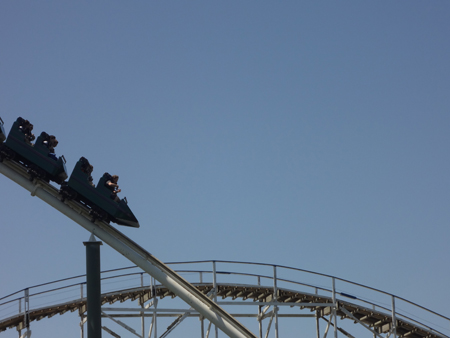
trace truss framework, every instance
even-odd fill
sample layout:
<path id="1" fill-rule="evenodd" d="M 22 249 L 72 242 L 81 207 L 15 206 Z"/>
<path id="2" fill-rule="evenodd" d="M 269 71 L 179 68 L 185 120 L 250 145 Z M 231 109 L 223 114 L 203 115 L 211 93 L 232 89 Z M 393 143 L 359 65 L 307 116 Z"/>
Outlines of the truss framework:
<path id="1" fill-rule="evenodd" d="M 335 294 L 330 297 L 278 288 L 258 285 L 239 285 L 216 283 L 195 283 L 195 287 L 210 298 L 220 300 L 216 301 L 221 307 L 232 306 L 243 310 L 231 314 L 236 318 L 251 318 L 258 321 L 258 338 L 279 337 L 278 327 L 280 318 L 314 318 L 316 325 L 316 338 L 336 337 L 341 334 L 349 338 L 356 338 L 349 331 L 339 326 L 337 319 L 347 319 L 365 329 L 370 336 L 376 338 L 393 338 L 397 337 L 422 338 L 448 338 L 447 336 L 427 330 L 407 321 L 397 319 L 392 314 L 362 307 L 337 298 Z M 104 320 L 103 330 L 114 337 L 120 337 L 113 327 L 125 329 L 130 337 L 134 336 L 148 338 L 167 337 L 188 318 L 197 318 L 200 322 L 199 338 L 208 338 L 219 334 L 211 332 L 214 326 L 193 308 L 167 307 L 160 307 L 160 301 L 176 298 L 175 294 L 162 285 L 154 285 L 116 291 L 102 294 L 102 316 Z M 86 319 L 86 298 L 73 301 L 24 312 L 0 322 L 0 330 L 16 327 L 20 337 L 31 336 L 31 330 L 21 333 L 30 322 L 69 312 L 79 311 L 82 338 Z M 172 322 L 162 333 L 157 331 L 158 318 L 173 318 Z M 131 318 L 140 318 L 142 324 L 138 330 L 122 322 Z M 130 301 L 137 307 L 110 306 Z M 145 320 L 150 320 L 148 333 L 145 329 Z M 322 335 L 320 321 L 326 324 Z M 253 312 L 243 311 L 249 307 L 253 308 Z M 296 310 L 285 313 L 287 308 Z M 25 304 L 30 302 L 24 299 Z"/>
<path id="2" fill-rule="evenodd" d="M 127 289 L 103 295 L 104 304 L 136 299 L 141 307 L 137 313 L 143 320 L 140 334 L 129 326 L 116 319 L 127 314 L 107 313 L 113 309 L 104 308 L 104 316 L 128 331 L 140 337 L 144 337 L 144 319 L 150 315 L 152 319 L 149 336 L 157 337 L 157 320 L 164 311 L 158 307 L 158 299 L 180 297 L 194 308 L 170 311 L 177 317 L 162 335 L 167 336 L 190 316 L 198 316 L 202 323 L 201 338 L 205 337 L 203 316 L 214 322 L 215 336 L 218 337 L 218 326 L 231 337 L 256 337 L 253 333 L 234 318 L 250 315 L 238 313 L 231 316 L 220 306 L 231 305 L 243 307 L 250 304 L 257 307 L 256 318 L 259 324 L 259 337 L 268 337 L 270 333 L 279 338 L 279 319 L 285 315 L 281 312 L 287 307 L 312 311 L 316 319 L 317 338 L 320 338 L 320 318 L 326 322 L 324 338 L 329 334 L 329 329 L 333 329 L 334 338 L 337 338 L 339 332 L 351 338 L 351 334 L 338 324 L 338 318 L 348 319 L 361 326 L 375 337 L 382 338 L 400 337 L 423 338 L 445 338 L 450 336 L 441 333 L 424 324 L 397 313 L 395 301 L 403 299 L 391 295 L 390 313 L 386 307 L 373 304 L 373 308 L 338 299 L 338 295 L 357 300 L 357 298 L 343 292 L 337 293 L 335 284 L 336 278 L 324 275 L 332 280 L 331 290 L 316 287 L 315 294 L 281 288 L 278 286 L 277 266 L 273 266 L 272 286 L 217 283 L 216 277 L 215 262 L 213 262 L 213 282 L 192 284 L 186 281 L 140 246 L 109 225 L 103 222 L 91 222 L 88 210 L 83 206 L 73 201 L 61 201 L 57 189 L 48 183 L 38 180 L 29 181 L 26 171 L 17 163 L 6 160 L 6 164 L 0 162 L 0 172 L 38 197 L 107 243 L 164 285 Z M 83 297 L 67 302 L 39 308 L 30 308 L 30 295 L 27 288 L 24 297 L 19 299 L 19 314 L 0 320 L 0 332 L 16 326 L 20 337 L 31 337 L 30 322 L 70 311 L 78 311 L 81 317 L 81 325 L 82 331 L 85 323 L 86 301 Z M 444 319 L 447 326 L 450 319 L 418 306 L 427 311 Z M 104 330 L 114 336 L 119 335 L 105 325 Z M 210 321 L 205 336 L 210 336 L 212 326 Z M 220 296 L 222 299 L 231 298 L 231 302 L 216 301 Z M 328 296 L 316 293 L 318 289 L 332 295 Z M 268 321 L 264 331 L 262 323 Z M 0 307 L 8 302 L 0 303 Z M 26 330 L 22 336 L 21 330 Z M 293 313 L 292 317 L 299 316 Z M 296 269 L 303 272 L 308 271 Z M 418 305 L 408 302 L 414 306 Z M 361 286 L 355 283 L 350 284 Z"/>

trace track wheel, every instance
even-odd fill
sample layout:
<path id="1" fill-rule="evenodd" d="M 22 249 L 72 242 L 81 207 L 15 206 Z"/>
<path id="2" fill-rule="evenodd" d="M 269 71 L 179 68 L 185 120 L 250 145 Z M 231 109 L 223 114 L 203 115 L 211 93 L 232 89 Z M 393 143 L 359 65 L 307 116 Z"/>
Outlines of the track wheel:
<path id="1" fill-rule="evenodd" d="M 96 219 L 102 221 L 108 222 L 108 214 L 103 210 L 97 207 L 95 207 L 90 210 L 90 214 L 92 218 L 92 222 L 95 222 Z"/>
<path id="2" fill-rule="evenodd" d="M 35 177 L 43 180 L 47 182 L 49 181 L 47 178 L 47 173 L 42 169 L 35 165 L 30 165 L 30 166 L 27 171 L 30 176 L 30 181 L 33 181 Z"/>
<path id="3" fill-rule="evenodd" d="M 75 199 L 77 197 L 77 193 L 72 189 L 68 186 L 67 182 L 62 182 L 60 190 L 59 189 L 59 194 L 62 196 L 61 201 L 63 201 L 63 203 L 66 199 L 71 200 Z"/>
<path id="4" fill-rule="evenodd" d="M 0 148 L 0 162 L 4 162 L 3 161 L 5 158 L 11 160 L 13 160 L 15 156 L 15 154 L 12 150 L 7 147 L 3 145 L 1 145 Z"/>

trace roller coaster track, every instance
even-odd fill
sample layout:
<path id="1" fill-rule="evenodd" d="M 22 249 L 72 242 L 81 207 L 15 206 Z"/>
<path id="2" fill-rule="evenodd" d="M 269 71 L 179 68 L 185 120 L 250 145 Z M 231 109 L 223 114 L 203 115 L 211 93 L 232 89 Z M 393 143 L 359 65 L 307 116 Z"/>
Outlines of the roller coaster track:
<path id="1" fill-rule="evenodd" d="M 245 317 L 256 318 L 260 327 L 259 337 L 263 337 L 262 330 L 262 321 L 269 320 L 266 338 L 273 320 L 276 324 L 279 318 L 315 318 L 317 322 L 317 337 L 320 337 L 318 321 L 325 322 L 324 338 L 330 328 L 350 338 L 355 336 L 349 333 L 352 329 L 340 323 L 336 326 L 336 318 L 347 319 L 346 324 L 355 323 L 371 336 L 380 338 L 397 337 L 424 338 L 448 338 L 450 319 L 401 298 L 364 286 L 334 277 L 294 268 L 242 262 L 211 261 L 195 262 L 167 263 L 178 266 L 183 264 L 183 269 L 176 269 L 177 273 L 189 276 L 190 284 L 204 295 L 214 294 L 223 300 L 216 302 L 223 306 L 233 306 L 235 311 L 238 304 L 242 308 L 256 307 L 260 309 L 253 315 L 247 312 L 233 313 L 235 317 Z M 156 312 L 160 318 L 175 317 L 175 320 L 161 337 L 164 337 L 186 317 L 202 317 L 196 310 L 165 308 L 158 305 L 158 299 L 173 299 L 177 295 L 163 285 L 150 283 L 144 286 L 142 271 L 128 272 L 137 266 L 103 272 L 102 287 L 108 289 L 108 285 L 120 285 L 102 294 L 102 310 L 106 319 L 151 317 L 153 322 Z M 32 287 L 0 299 L 0 332 L 10 328 L 24 329 L 27 317 L 29 322 L 76 310 L 82 319 L 86 317 L 86 298 L 78 291 L 85 286 L 85 275 Z M 14 315 L 7 317 L 1 315 L 3 308 L 10 308 L 14 304 L 25 304 L 27 298 L 32 299 L 33 306 L 24 316 L 24 311 L 19 311 Z M 137 301 L 139 306 L 134 309 L 122 306 L 127 301 Z M 375 292 L 376 301 L 365 300 L 369 292 Z M 304 283 L 312 277 L 316 278 L 315 285 Z M 220 266 L 227 265 L 228 271 L 216 270 Z M 198 270 L 199 264 L 207 264 L 206 269 Z M 392 299 L 392 308 L 383 304 Z M 438 331 L 435 327 L 442 327 L 446 334 Z M 320 286 L 322 284 L 332 284 L 332 288 Z M 272 275 L 263 273 L 270 270 L 274 271 Z M 120 279 L 125 280 L 127 285 L 121 284 Z M 187 270 L 186 265 L 195 268 Z M 38 305 L 40 298 L 44 305 Z M 352 294 L 341 291 L 356 292 Z M 429 325 L 432 320 L 434 328 Z M 337 281 L 339 288 L 334 287 Z M 136 331 L 129 329 L 135 335 Z M 212 264 L 212 269 L 207 268 Z M 141 337 L 145 336 L 143 331 Z"/>
<path id="2" fill-rule="evenodd" d="M 255 315 L 260 327 L 259 337 L 263 337 L 261 326 L 263 320 L 268 319 L 267 337 L 273 320 L 275 324 L 275 337 L 278 337 L 277 326 L 278 317 L 315 317 L 317 322 L 317 338 L 319 338 L 319 318 L 327 323 L 323 336 L 326 338 L 328 331 L 334 331 L 334 338 L 340 333 L 350 338 L 355 338 L 336 319 L 345 319 L 358 324 L 374 338 L 450 338 L 450 319 L 399 297 L 371 288 L 334 277 L 293 268 L 263 264 L 215 261 L 181 263 L 177 264 L 212 263 L 214 268 L 207 270 L 176 270 L 163 263 L 110 225 L 99 221 L 91 222 L 88 210 L 84 206 L 72 201 L 61 202 L 57 189 L 48 183 L 38 180 L 30 181 L 26 172 L 21 166 L 11 161 L 4 161 L 0 166 L 0 172 L 67 216 L 119 252 L 160 283 L 123 288 L 102 294 L 102 304 L 112 304 L 129 300 L 137 300 L 140 306 L 135 313 L 116 314 L 121 308 L 101 308 L 105 312 L 110 311 L 108 318 L 150 316 L 159 311 L 157 316 L 172 316 L 176 318 L 171 328 L 177 326 L 184 317 L 196 316 L 200 319 L 206 318 L 230 337 L 257 337 L 253 333 L 234 318 L 252 316 L 248 314 L 230 314 L 221 307 L 235 305 L 253 305 L 259 309 Z M 17 302 L 25 305 L 33 295 L 26 289 L 25 295 L 17 298 L 16 294 L 0 298 L 0 332 L 13 328 L 20 330 L 25 329 L 30 322 L 70 311 L 77 311 L 83 319 L 86 312 L 86 299 L 83 294 L 68 301 L 55 302 L 50 305 L 19 309 L 16 315 L 1 317 L 1 308 Z M 157 299 L 179 297 L 192 308 L 163 313 L 160 309 L 156 309 Z M 245 264 L 237 271 L 218 271 L 215 264 Z M 250 269 L 256 267 L 268 267 L 272 274 L 250 273 Z M 198 280 L 189 281 L 180 276 L 184 274 L 201 276 Z M 252 278 L 254 282 L 242 281 L 230 281 L 233 276 L 244 278 Z M 301 277 L 286 277 L 281 275 L 286 272 L 302 273 Z M 293 309 L 297 312 L 287 314 L 279 309 Z M 205 282 L 203 276 L 212 276 L 212 282 Z M 360 296 L 361 291 L 372 293 L 370 296 Z M 325 278 L 326 282 L 317 282 L 315 277 Z M 59 287 L 43 293 L 49 293 L 63 288 Z M 298 310 L 307 312 L 311 314 L 299 314 Z M 82 286 L 85 282 L 80 282 L 76 287 Z M 369 297 L 378 299 L 370 302 Z M 218 281 L 219 276 L 225 280 Z"/>
<path id="3" fill-rule="evenodd" d="M 13 161 L 5 160 L 0 166 L 0 172 L 30 192 L 32 196 L 36 196 L 80 225 L 106 243 L 148 273 L 209 320 L 230 337 L 242 338 L 244 337 L 251 338 L 256 336 L 232 316 L 225 311 L 213 301 L 152 255 L 139 245 L 107 223 L 98 221 L 92 222 L 87 208 L 74 201 L 61 201 L 58 190 L 53 186 L 41 180 L 30 181 L 26 172 L 23 167 Z"/>

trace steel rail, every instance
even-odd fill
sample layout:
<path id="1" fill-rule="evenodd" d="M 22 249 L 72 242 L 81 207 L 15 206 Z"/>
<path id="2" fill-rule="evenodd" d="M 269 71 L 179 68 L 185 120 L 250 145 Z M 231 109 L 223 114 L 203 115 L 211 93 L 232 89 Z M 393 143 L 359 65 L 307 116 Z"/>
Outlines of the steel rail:
<path id="1" fill-rule="evenodd" d="M 232 316 L 171 269 L 143 248 L 116 229 L 104 222 L 96 221 L 92 222 L 87 209 L 79 203 L 72 201 L 61 202 L 57 188 L 41 180 L 30 181 L 26 172 L 23 167 L 10 160 L 6 160 L 0 164 L 0 172 L 4 175 L 30 192 L 32 196 L 36 196 L 99 238 L 149 274 L 209 320 L 231 338 L 256 338 L 256 336 Z"/>
<path id="2" fill-rule="evenodd" d="M 103 302 L 108 302 L 112 304 L 111 300 L 118 301 L 118 300 L 122 301 L 128 299 L 135 300 L 137 294 L 141 291 L 145 291 L 147 294 L 153 291 L 152 284 L 144 286 L 127 288 L 105 293 Z M 352 297 L 351 298 L 362 302 L 366 304 L 366 306 L 361 308 L 361 304 L 353 303 L 339 299 L 338 298 L 339 306 L 350 311 L 351 308 L 356 309 L 363 310 L 369 313 L 376 310 L 377 313 L 386 317 L 390 317 L 391 310 L 387 308 L 374 303 L 368 302 L 360 298 Z M 420 330 L 428 331 L 431 335 L 442 338 L 449 336 L 438 331 L 428 324 L 396 311 L 397 318 L 402 320 L 402 327 L 408 327 L 412 326 Z M 50 286 L 49 285 L 63 281 L 67 282 L 81 277 L 85 277 L 85 275 L 82 275 L 69 278 L 60 279 L 55 281 L 30 287 L 26 290 L 30 290 L 29 295 L 30 298 L 47 293 L 54 293 L 52 292 L 68 288 L 72 288 L 76 286 L 85 284 L 85 282 L 73 283 L 60 287 L 56 287 L 51 290 L 48 290 L 34 293 L 30 292 L 32 288 L 40 287 L 44 285 Z M 314 296 L 322 298 L 322 303 L 319 303 L 317 298 L 312 302 L 297 303 L 298 297 L 289 301 L 282 300 L 282 303 L 278 303 L 277 306 L 289 305 L 290 307 L 297 306 L 315 308 L 318 306 L 325 308 L 330 306 L 329 302 L 323 303 L 323 298 L 329 298 L 329 295 L 319 294 L 315 293 Z M 85 298 L 74 298 L 72 301 L 63 303 L 53 303 L 52 305 L 41 308 L 39 307 L 33 309 L 30 313 L 33 317 L 34 321 L 36 317 L 35 313 L 43 309 L 54 308 L 56 312 L 61 314 L 69 310 L 74 312 L 75 308 L 68 306 L 65 310 L 59 311 L 60 308 L 65 307 L 69 304 L 79 304 L 81 300 L 85 302 Z M 253 288 L 261 288 L 261 284 L 223 283 L 219 283 L 218 296 L 234 297 L 235 294 L 224 293 L 225 288 L 229 287 L 230 292 L 232 291 L 234 286 L 238 287 Z M 274 302 L 259 301 L 256 303 L 251 303 L 235 301 L 220 301 L 216 302 L 221 306 L 234 305 L 261 306 L 262 305 L 274 305 Z M 245 272 L 237 272 L 229 270 L 230 271 L 218 271 L 215 273 L 237 276 L 237 277 L 246 276 L 262 278 L 272 279 L 274 276 L 270 276 Z M 295 284 L 297 287 L 304 286 L 312 287 L 316 289 L 324 291 L 328 294 L 331 290 L 321 287 L 317 287 L 296 281 L 278 277 L 277 280 L 279 282 L 283 281 L 291 284 Z M 141 270 L 138 272 L 134 272 L 114 275 L 114 276 L 103 277 L 102 281 L 112 280 L 111 279 L 143 275 L 145 272 Z M 211 289 L 215 286 L 209 282 L 205 284 L 206 283 L 191 282 L 193 285 L 204 293 L 207 290 L 211 291 Z M 188 269 L 181 270 L 177 269 L 176 272 L 179 274 L 187 273 L 191 275 L 197 274 L 214 273 L 210 270 L 186 270 Z M 112 272 L 118 272 L 140 268 L 136 266 L 104 271 L 102 273 L 108 274 Z M 295 289 L 286 289 L 285 287 L 278 289 L 283 291 L 283 295 L 287 292 L 298 295 L 299 290 Z M 2 322 L 6 322 L 14 317 L 4 319 L 0 319 L 0 333 L 2 330 Z M 158 294 L 170 297 L 171 295 L 166 293 L 165 291 L 162 291 Z M 0 306 L 19 300 L 16 298 L 0 305 Z M 120 297 L 114 298 L 109 298 L 117 292 Z M 297 317 L 312 316 L 310 315 L 295 315 Z M 242 294 L 236 298 L 244 298 L 245 294 Z M 24 289 L 11 295 L 16 295 L 20 292 L 22 292 L 26 289 Z M 23 314 L 19 314 L 15 316 L 23 318 Z M 308 295 L 305 291 L 301 291 L 303 295 Z M 160 307 L 159 311 L 169 311 L 166 309 L 161 309 Z M 241 317 L 234 314 L 231 315 L 236 318 Z M 210 286 L 206 289 L 202 287 L 202 286 Z M 140 311 L 143 309 L 133 310 L 134 311 Z M 284 317 L 283 313 L 278 316 Z M 106 308 L 109 311 L 113 308 Z M 151 311 L 153 310 L 145 310 L 144 312 Z M 271 287 L 266 285 L 266 289 Z M 288 295 L 288 299 L 293 298 Z M 132 310 L 123 310 L 127 312 Z M 179 310 L 185 312 L 188 310 Z M 198 314 L 197 310 L 193 312 Z M 183 262 L 183 264 L 187 264 L 187 262 Z M 245 263 L 249 265 L 253 263 Z M 242 263 L 240 262 L 232 262 L 235 263 Z M 19 298 L 24 300 L 24 297 Z M 351 318 L 347 316 L 345 317 L 351 319 Z M 344 295 L 343 293 L 337 293 Z M 7 327 L 4 324 L 3 327 Z M 269 264 L 268 266 L 273 266 Z"/>

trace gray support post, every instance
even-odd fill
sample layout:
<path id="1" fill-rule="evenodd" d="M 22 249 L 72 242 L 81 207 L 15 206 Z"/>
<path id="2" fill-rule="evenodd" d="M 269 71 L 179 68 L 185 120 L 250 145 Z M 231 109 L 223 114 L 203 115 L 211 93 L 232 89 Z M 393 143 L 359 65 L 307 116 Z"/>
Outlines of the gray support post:
<path id="1" fill-rule="evenodd" d="M 320 338 L 320 331 L 319 314 L 319 310 L 317 310 L 315 311 L 316 327 L 316 337 L 319 338 Z"/>
<path id="2" fill-rule="evenodd" d="M 24 316 L 24 320 L 26 328 L 26 337 L 30 337 L 31 335 L 30 324 L 29 309 L 30 311 L 29 298 L 29 288 L 26 288 L 25 291 L 25 297 L 24 301 L 25 309 Z"/>
<path id="3" fill-rule="evenodd" d="M 155 309 L 155 310 L 153 314 L 154 334 L 154 338 L 157 338 L 157 304 L 156 286 L 156 282 L 155 278 L 152 277 L 151 282 L 152 280 L 152 287 L 153 301 Z M 155 287 L 155 291 L 153 291 L 153 287 Z M 150 336 L 148 337 L 150 338 Z"/>
<path id="4" fill-rule="evenodd" d="M 19 315 L 22 311 L 21 310 L 21 304 L 22 300 L 19 298 L 18 302 L 20 303 L 18 303 L 19 307 Z M 20 338 L 21 336 L 21 331 L 19 328 L 18 333 L 18 337 Z"/>
<path id="5" fill-rule="evenodd" d="M 204 319 L 203 315 L 199 314 L 199 318 L 201 322 L 201 338 L 205 338 L 205 334 Z M 203 282 L 203 274 L 200 270 L 199 277 L 199 283 L 202 284 Z"/>
<path id="6" fill-rule="evenodd" d="M 319 318 L 320 320 L 319 314 L 319 310 L 316 310 L 315 314 L 316 322 L 316 332 L 317 338 L 320 338 L 320 327 Z M 319 288 L 315 287 L 315 294 L 318 295 L 318 289 Z"/>
<path id="7" fill-rule="evenodd" d="M 259 338 L 262 338 L 263 333 L 262 332 L 262 306 L 260 306 L 262 305 L 258 306 L 258 322 L 259 330 Z M 257 277 L 258 283 L 256 284 L 261 285 L 261 277 L 259 276 Z"/>
<path id="8" fill-rule="evenodd" d="M 333 311 L 332 311 L 334 319 L 334 338 L 337 338 L 338 334 L 337 333 L 337 309 L 336 292 L 335 283 L 335 279 L 333 276 L 332 281 L 332 291 L 333 307 Z M 330 317 L 330 321 L 331 323 L 331 319 Z"/>
<path id="9" fill-rule="evenodd" d="M 141 305 L 142 312 L 141 315 L 141 334 L 142 338 L 145 338 L 145 316 L 144 311 L 145 307 L 143 302 Z M 142 272 L 141 274 L 141 284 L 142 290 L 144 287 L 144 277 Z"/>
<path id="10" fill-rule="evenodd" d="M 395 296 L 392 296 L 392 329 L 393 337 L 395 338 L 397 337 L 396 326 L 396 318 L 395 301 Z"/>
<path id="11" fill-rule="evenodd" d="M 217 305 L 217 284 L 216 267 L 216 263 L 217 262 L 213 261 L 213 279 L 214 297 L 214 301 Z M 215 338 L 218 338 L 218 328 L 216 324 L 215 327 Z"/>
<path id="12" fill-rule="evenodd" d="M 274 291 L 273 298 L 274 302 L 278 302 L 278 295 L 277 276 L 277 272 L 276 265 L 273 266 L 274 280 L 273 279 L 274 287 Z M 274 305 L 273 309 L 274 313 L 275 323 L 275 338 L 278 338 L 278 306 L 276 305 Z"/>
<path id="13" fill-rule="evenodd" d="M 83 243 L 86 247 L 86 268 L 87 290 L 87 338 L 101 338 L 102 334 L 101 319 L 101 290 L 100 257 L 100 246 L 103 242 L 96 241 L 94 235 L 91 235 L 90 240 Z"/>
<path id="14" fill-rule="evenodd" d="M 84 338 L 84 320 L 83 316 L 80 311 L 80 334 L 81 338 Z M 84 296 L 83 285 L 84 284 L 80 284 L 80 300 L 82 300 Z"/>
<path id="15" fill-rule="evenodd" d="M 201 328 L 201 338 L 205 338 L 204 325 L 204 318 L 201 314 L 200 316 Z"/>
<path id="16" fill-rule="evenodd" d="M 376 307 L 375 309 L 375 305 L 372 305 L 372 308 L 375 312 Z M 373 334 L 373 338 L 376 338 L 376 334 L 375 331 Z"/>

